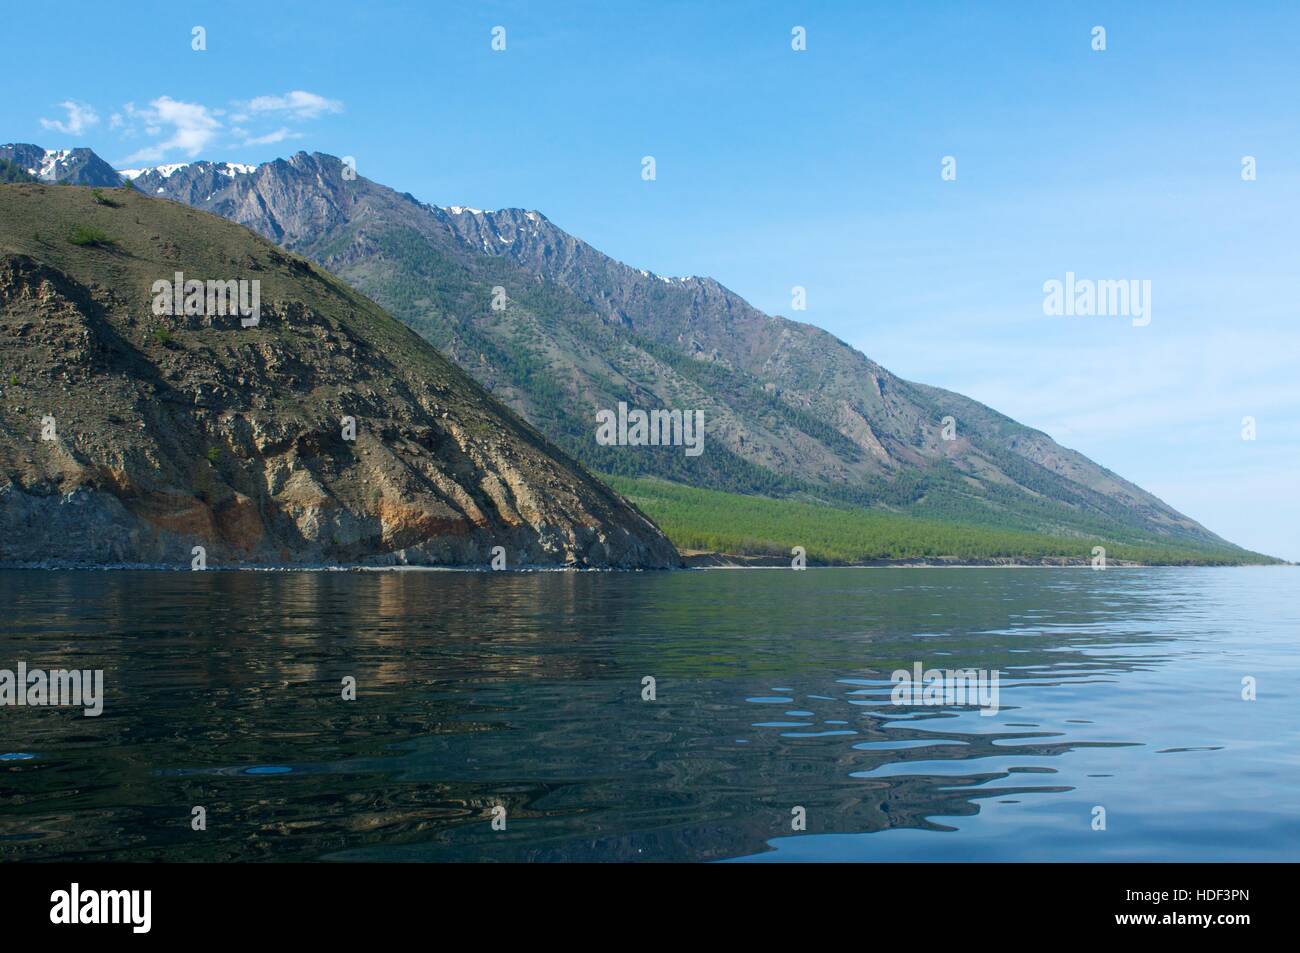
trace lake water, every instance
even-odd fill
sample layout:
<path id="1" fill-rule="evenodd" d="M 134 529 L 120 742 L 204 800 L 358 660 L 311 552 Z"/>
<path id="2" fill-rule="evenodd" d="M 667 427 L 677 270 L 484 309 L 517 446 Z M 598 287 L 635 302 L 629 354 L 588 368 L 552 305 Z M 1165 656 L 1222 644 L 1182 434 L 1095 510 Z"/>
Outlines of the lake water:
<path id="1" fill-rule="evenodd" d="M 1171 569 L 909 569 L 735 570 L 632 574 L 395 572 L 341 573 L 0 572 L 0 667 L 104 669 L 104 713 L 96 719 L 70 708 L 0 707 L 0 859 L 137 860 L 1295 860 L 1300 839 L 1300 571 L 1291 568 Z M 999 670 L 999 711 L 986 717 L 971 705 L 892 705 L 890 674 L 920 662 L 924 668 Z M 205 807 L 207 830 L 191 830 L 192 807 Z M 357 679 L 356 700 L 341 698 L 347 676 Z M 494 806 L 505 807 L 505 830 L 492 828 Z M 644 677 L 655 678 L 655 700 L 642 700 Z M 1255 679 L 1256 700 L 1243 700 L 1243 678 Z M 792 830 L 798 807 L 806 814 L 806 830 Z"/>

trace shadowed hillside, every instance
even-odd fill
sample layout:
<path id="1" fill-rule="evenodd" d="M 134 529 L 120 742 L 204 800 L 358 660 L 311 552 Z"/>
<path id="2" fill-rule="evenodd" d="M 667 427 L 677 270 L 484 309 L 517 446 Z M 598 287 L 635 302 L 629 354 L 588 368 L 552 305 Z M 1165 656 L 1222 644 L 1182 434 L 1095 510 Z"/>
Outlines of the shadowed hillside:
<path id="1" fill-rule="evenodd" d="M 192 546 L 204 546 L 209 564 L 483 564 L 500 545 L 508 568 L 529 564 L 640 568 L 678 565 L 677 553 L 649 520 L 559 452 L 420 338 L 335 278 L 231 222 L 132 190 L 17 184 L 0 186 L 0 563 L 154 563 L 189 566 Z M 155 281 L 186 279 L 259 282 L 260 320 L 247 328 L 239 314 L 213 314 L 211 298 L 194 314 L 155 314 Z"/>

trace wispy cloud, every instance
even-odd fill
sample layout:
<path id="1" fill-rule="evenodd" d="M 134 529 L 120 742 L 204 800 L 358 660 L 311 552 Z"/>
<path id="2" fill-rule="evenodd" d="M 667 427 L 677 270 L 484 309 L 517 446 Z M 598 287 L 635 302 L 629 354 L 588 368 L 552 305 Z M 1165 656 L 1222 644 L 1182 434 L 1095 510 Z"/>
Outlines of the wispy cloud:
<path id="1" fill-rule="evenodd" d="M 295 128 L 298 124 L 343 111 L 343 103 L 312 92 L 295 90 L 281 95 L 266 95 L 220 105 L 186 101 L 163 95 L 151 100 L 145 108 L 130 102 L 109 113 L 108 129 L 121 140 L 144 139 L 149 141 L 122 160 L 128 163 L 155 163 L 178 157 L 193 159 L 223 139 L 233 146 L 263 146 L 300 138 L 305 134 Z M 90 105 L 69 100 L 61 104 L 67 112 L 66 120 L 40 119 L 42 127 L 68 134 L 78 134 L 101 121 L 99 115 Z"/>
<path id="2" fill-rule="evenodd" d="M 343 105 L 340 101 L 332 100 L 314 93 L 295 89 L 283 95 L 271 95 L 255 97 L 242 105 L 243 111 L 234 118 L 238 121 L 253 115 L 285 115 L 297 120 L 311 120 L 328 113 L 337 113 L 342 111 Z"/>
<path id="3" fill-rule="evenodd" d="M 242 136 L 240 145 L 249 146 L 272 144 L 290 139 L 302 138 L 303 133 L 295 132 L 286 127 L 282 127 L 271 132 L 257 136 L 249 136 L 245 130 L 239 129 L 231 130 L 237 135 Z"/>
<path id="4" fill-rule="evenodd" d="M 43 128 L 69 135 L 79 135 L 91 126 L 97 125 L 100 121 L 100 117 L 92 107 L 70 100 L 65 100 L 59 105 L 67 112 L 67 117 L 64 121 L 42 118 L 38 121 Z"/>

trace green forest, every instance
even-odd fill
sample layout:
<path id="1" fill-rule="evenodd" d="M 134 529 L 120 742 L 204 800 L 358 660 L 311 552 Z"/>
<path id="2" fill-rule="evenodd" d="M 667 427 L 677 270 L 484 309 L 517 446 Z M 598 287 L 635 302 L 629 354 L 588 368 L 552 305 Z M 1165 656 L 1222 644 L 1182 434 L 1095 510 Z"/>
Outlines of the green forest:
<path id="1" fill-rule="evenodd" d="M 1003 559 L 1032 561 L 1055 558 L 1090 559 L 1093 546 L 1104 546 L 1108 560 L 1171 565 L 1233 565 L 1273 563 L 1274 559 L 1232 547 L 1215 547 L 1154 539 L 1119 541 L 1100 535 L 1059 536 L 919 517 L 881 510 L 742 495 L 684 486 L 655 478 L 602 477 L 658 524 L 680 550 L 713 552 L 747 556 L 790 556 L 793 546 L 803 546 L 810 564 L 845 565 L 886 560 L 952 559 L 969 561 Z"/>

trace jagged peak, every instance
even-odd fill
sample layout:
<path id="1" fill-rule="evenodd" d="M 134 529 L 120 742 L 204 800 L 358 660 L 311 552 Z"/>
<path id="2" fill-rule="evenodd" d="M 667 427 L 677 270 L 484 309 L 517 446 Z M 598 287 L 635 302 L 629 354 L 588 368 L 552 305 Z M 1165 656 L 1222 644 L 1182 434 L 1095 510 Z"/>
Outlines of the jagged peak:
<path id="1" fill-rule="evenodd" d="M 476 217 L 500 216 L 511 218 L 523 217 L 533 222 L 551 224 L 549 219 L 542 213 L 536 210 L 519 207 L 510 207 L 493 210 L 486 210 L 473 207 L 457 205 L 443 206 L 431 205 L 428 207 L 453 215 L 468 215 Z"/>
<path id="2" fill-rule="evenodd" d="M 192 163 L 175 163 L 131 169 L 120 169 L 116 171 L 125 178 L 132 181 L 144 175 L 152 173 L 166 179 L 180 171 L 192 167 L 212 170 L 232 178 L 237 175 L 250 174 L 259 167 L 253 164 L 222 161 L 199 160 Z"/>

